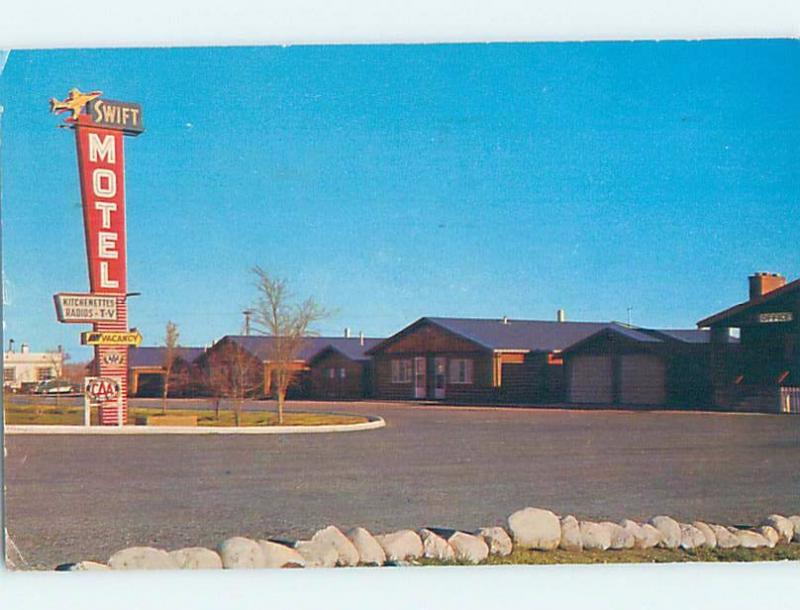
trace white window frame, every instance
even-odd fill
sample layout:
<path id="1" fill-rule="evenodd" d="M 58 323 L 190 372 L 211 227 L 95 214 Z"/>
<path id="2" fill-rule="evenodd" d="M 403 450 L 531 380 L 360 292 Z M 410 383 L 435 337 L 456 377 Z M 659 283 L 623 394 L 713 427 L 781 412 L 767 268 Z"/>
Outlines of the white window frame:
<path id="1" fill-rule="evenodd" d="M 412 382 L 412 371 L 413 367 L 411 359 L 401 358 L 396 358 L 391 360 L 391 379 L 393 384 L 406 384 Z"/>
<path id="2" fill-rule="evenodd" d="M 472 359 L 466 358 L 458 358 L 449 360 L 449 383 L 456 385 L 469 385 L 474 383 L 474 363 Z"/>
<path id="3" fill-rule="evenodd" d="M 340 380 L 342 380 L 346 379 L 346 368 L 342 367 L 341 366 L 338 370 L 338 376 Z"/>
<path id="4" fill-rule="evenodd" d="M 53 367 L 37 367 L 35 370 L 36 381 L 42 382 L 57 378 Z"/>

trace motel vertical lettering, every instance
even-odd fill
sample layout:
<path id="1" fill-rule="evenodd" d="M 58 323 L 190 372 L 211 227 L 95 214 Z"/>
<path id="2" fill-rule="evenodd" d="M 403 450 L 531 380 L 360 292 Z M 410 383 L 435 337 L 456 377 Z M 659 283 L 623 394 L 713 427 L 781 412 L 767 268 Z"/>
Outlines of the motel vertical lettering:
<path id="1" fill-rule="evenodd" d="M 125 215 L 123 132 L 115 130 L 98 128 L 80 120 L 75 129 L 77 142 L 85 227 L 87 256 L 89 268 L 90 292 L 95 293 L 109 293 L 125 295 L 126 289 Z"/>

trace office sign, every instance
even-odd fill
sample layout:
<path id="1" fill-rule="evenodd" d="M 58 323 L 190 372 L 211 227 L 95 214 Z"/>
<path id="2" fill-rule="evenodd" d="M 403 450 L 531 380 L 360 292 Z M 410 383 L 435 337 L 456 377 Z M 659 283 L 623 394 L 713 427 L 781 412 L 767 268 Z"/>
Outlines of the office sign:
<path id="1" fill-rule="evenodd" d="M 758 323 L 775 323 L 790 322 L 794 319 L 793 312 L 769 312 L 767 313 L 762 313 L 758 315 Z"/>
<path id="2" fill-rule="evenodd" d="M 54 299 L 58 321 L 65 323 L 92 323 L 100 321 L 116 321 L 118 316 L 117 297 L 83 293 L 59 293 L 54 295 Z"/>

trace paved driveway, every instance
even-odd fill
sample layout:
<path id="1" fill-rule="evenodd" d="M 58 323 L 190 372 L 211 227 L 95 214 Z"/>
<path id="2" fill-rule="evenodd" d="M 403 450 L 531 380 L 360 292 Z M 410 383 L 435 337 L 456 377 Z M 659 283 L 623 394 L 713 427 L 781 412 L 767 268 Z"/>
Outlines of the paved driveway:
<path id="1" fill-rule="evenodd" d="M 432 525 L 471 529 L 501 523 L 510 512 L 526 505 L 546 506 L 560 513 L 598 519 L 645 518 L 657 513 L 729 523 L 751 523 L 770 512 L 800 513 L 800 417 L 691 413 L 449 408 L 375 403 L 340 403 L 326 409 L 382 415 L 389 425 L 379 430 L 345 434 L 221 437 L 142 436 L 138 437 L 50 436 L 8 436 L 6 466 L 7 528 L 28 561 L 41 567 L 89 557 L 105 561 L 112 552 L 127 545 L 154 545 L 170 549 L 186 545 L 214 545 L 226 536 L 306 536 L 331 522 L 345 528 L 359 524 L 375 531 Z M 294 404 L 293 408 L 323 409 L 322 404 Z"/>

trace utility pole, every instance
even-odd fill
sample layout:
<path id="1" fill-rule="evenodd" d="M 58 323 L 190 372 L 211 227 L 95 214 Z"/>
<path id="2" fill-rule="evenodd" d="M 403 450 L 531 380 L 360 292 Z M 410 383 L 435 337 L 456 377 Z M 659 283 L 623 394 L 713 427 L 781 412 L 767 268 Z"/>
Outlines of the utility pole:
<path id="1" fill-rule="evenodd" d="M 247 309 L 242 312 L 244 316 L 244 335 L 249 337 L 250 333 L 250 321 L 253 311 L 249 309 Z"/>

